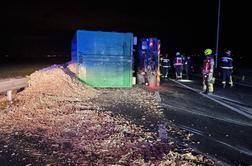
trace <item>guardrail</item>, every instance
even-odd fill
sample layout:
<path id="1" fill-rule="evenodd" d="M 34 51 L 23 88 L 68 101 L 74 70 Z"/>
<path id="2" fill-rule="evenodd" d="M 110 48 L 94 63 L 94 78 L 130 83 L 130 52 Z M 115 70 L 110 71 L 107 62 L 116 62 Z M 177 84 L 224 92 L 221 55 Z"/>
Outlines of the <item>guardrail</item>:
<path id="1" fill-rule="evenodd" d="M 27 77 L 23 78 L 12 78 L 0 80 L 0 93 L 7 92 L 7 99 L 10 101 L 12 101 L 12 91 L 15 90 L 16 90 L 27 87 L 29 85 L 28 82 L 29 78 L 25 78 Z"/>

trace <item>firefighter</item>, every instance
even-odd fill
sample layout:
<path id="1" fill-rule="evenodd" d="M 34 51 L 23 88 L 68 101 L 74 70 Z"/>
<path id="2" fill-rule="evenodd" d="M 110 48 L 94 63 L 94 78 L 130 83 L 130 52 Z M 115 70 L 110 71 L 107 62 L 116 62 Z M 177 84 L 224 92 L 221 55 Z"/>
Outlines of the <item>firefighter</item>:
<path id="1" fill-rule="evenodd" d="M 233 87 L 232 75 L 233 69 L 233 60 L 231 56 L 231 52 L 230 50 L 226 50 L 225 54 L 224 55 L 221 59 L 221 63 L 222 75 L 222 84 L 224 89 L 226 86 L 226 80 L 230 81 L 229 82 L 230 87 Z"/>
<path id="2" fill-rule="evenodd" d="M 170 59 L 168 57 L 168 53 L 164 54 L 166 55 L 161 59 L 161 75 L 163 80 L 167 80 L 168 78 L 169 70 L 171 66 L 170 65 Z"/>
<path id="3" fill-rule="evenodd" d="M 214 89 L 213 87 L 214 81 L 213 72 L 214 74 L 214 58 L 212 54 L 212 50 L 208 48 L 204 52 L 205 56 L 206 56 L 203 63 L 203 68 L 202 72 L 203 76 L 203 91 L 206 93 L 213 93 Z"/>
<path id="4" fill-rule="evenodd" d="M 183 67 L 187 81 L 189 79 L 189 75 L 191 72 L 191 57 L 188 55 L 184 55 L 183 58 Z"/>
<path id="5" fill-rule="evenodd" d="M 175 69 L 176 79 L 182 79 L 183 64 L 183 59 L 180 53 L 178 52 L 177 51 L 175 58 L 174 59 L 174 63 L 173 64 Z"/>

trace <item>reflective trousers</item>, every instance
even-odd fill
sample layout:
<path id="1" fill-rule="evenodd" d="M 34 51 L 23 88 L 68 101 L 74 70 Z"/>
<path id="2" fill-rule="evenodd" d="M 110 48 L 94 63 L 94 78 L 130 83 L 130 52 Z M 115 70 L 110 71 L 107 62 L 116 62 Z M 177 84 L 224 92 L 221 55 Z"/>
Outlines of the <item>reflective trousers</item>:
<path id="1" fill-rule="evenodd" d="M 176 76 L 176 79 L 182 79 L 183 66 L 181 65 L 176 65 L 175 68 L 176 74 L 175 72 Z"/>
<path id="2" fill-rule="evenodd" d="M 233 85 L 232 76 L 232 70 L 230 69 L 222 69 L 222 83 L 224 88 L 226 86 L 226 82 L 228 79 L 228 82 L 232 88 Z"/>
<path id="3" fill-rule="evenodd" d="M 213 73 L 209 73 L 207 74 L 203 74 L 203 90 L 204 92 L 208 92 L 213 93 L 214 89 L 213 85 L 214 83 Z"/>

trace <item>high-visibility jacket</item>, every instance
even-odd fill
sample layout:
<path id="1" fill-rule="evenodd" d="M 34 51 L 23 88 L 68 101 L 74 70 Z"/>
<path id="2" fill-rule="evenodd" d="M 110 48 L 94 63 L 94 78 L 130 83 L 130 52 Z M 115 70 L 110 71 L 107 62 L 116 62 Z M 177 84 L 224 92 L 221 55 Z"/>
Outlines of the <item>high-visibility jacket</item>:
<path id="1" fill-rule="evenodd" d="M 165 68 L 169 68 L 170 66 L 170 60 L 167 58 L 162 58 L 161 61 L 161 66 Z"/>
<path id="2" fill-rule="evenodd" d="M 203 74 L 206 74 L 213 73 L 214 67 L 214 59 L 212 55 L 207 56 L 204 60 L 203 65 L 203 72 L 202 70 Z"/>
<path id="3" fill-rule="evenodd" d="M 231 69 L 232 71 L 233 67 L 233 59 L 228 55 L 224 55 L 221 59 L 221 68 L 224 69 Z"/>
<path id="4" fill-rule="evenodd" d="M 182 66 L 183 64 L 183 58 L 180 56 L 176 56 L 174 60 L 174 66 Z"/>

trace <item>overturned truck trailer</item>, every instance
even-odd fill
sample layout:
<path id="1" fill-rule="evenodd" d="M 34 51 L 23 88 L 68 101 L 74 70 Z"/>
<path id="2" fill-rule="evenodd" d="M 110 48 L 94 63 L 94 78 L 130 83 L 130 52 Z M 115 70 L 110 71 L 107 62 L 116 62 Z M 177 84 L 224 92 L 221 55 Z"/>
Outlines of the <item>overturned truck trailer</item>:
<path id="1" fill-rule="evenodd" d="M 133 42 L 133 33 L 128 33 L 106 32 L 97 31 L 77 30 L 73 38 L 72 43 L 72 62 L 76 63 L 76 75 L 78 79 L 87 84 L 93 87 L 104 88 L 121 88 L 123 87 L 128 88 L 132 87 L 132 64 Z"/>

